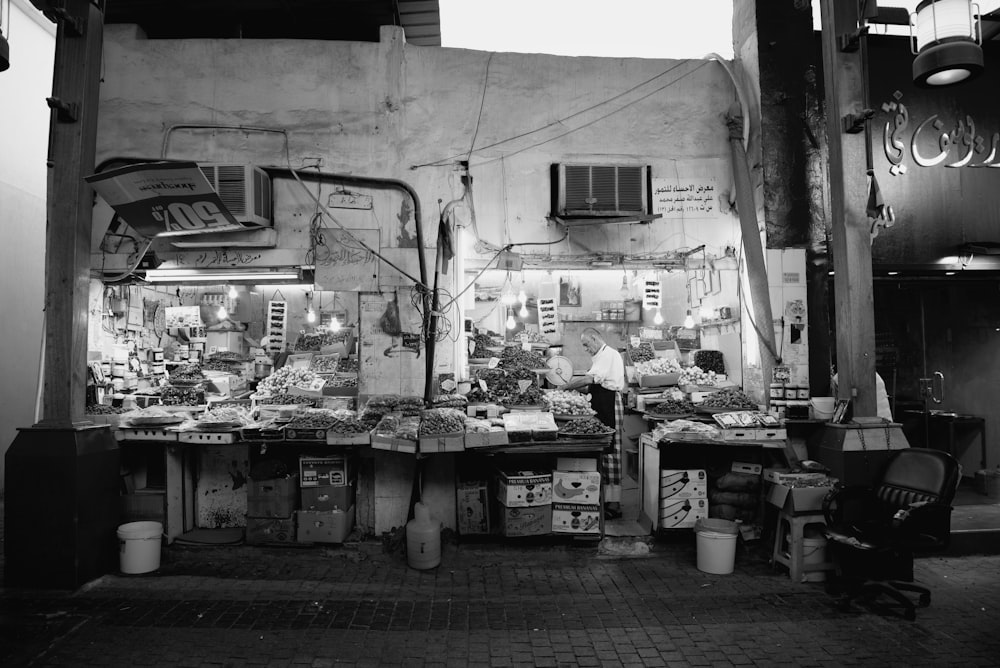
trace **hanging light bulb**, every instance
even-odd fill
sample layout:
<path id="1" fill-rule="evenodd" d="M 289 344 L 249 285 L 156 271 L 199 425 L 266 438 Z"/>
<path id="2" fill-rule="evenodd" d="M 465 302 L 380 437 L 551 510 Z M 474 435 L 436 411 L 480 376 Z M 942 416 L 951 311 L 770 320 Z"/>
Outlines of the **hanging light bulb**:
<path id="1" fill-rule="evenodd" d="M 662 314 L 660 310 L 657 310 L 655 314 L 654 319 L 653 321 L 655 325 L 662 325 L 664 321 Z"/>
<path id="2" fill-rule="evenodd" d="M 623 276 L 622 282 L 620 290 L 621 297 L 625 300 L 630 299 L 631 293 L 629 284 L 626 272 Z"/>
<path id="3" fill-rule="evenodd" d="M 514 329 L 517 325 L 517 324 L 512 311 L 508 308 L 508 316 L 505 325 L 508 330 Z"/>
<path id="4" fill-rule="evenodd" d="M 507 306 L 513 306 L 517 301 L 517 295 L 514 291 L 512 286 L 508 280 L 506 280 L 501 293 L 501 303 Z"/>
<path id="5" fill-rule="evenodd" d="M 238 295 L 237 291 L 234 285 L 230 285 L 228 291 L 228 297 L 231 299 L 235 299 L 239 296 Z"/>
<path id="6" fill-rule="evenodd" d="M 307 309 L 307 314 L 306 316 L 307 322 L 312 323 L 316 322 L 316 316 L 315 312 L 311 306 Z"/>
<path id="7" fill-rule="evenodd" d="M 220 304 L 216 314 L 219 320 L 224 320 L 228 318 L 228 312 L 224 305 Z"/>
<path id="8" fill-rule="evenodd" d="M 686 316 L 683 322 L 683 327 L 689 329 L 693 328 L 695 323 L 693 317 L 691 309 L 687 309 Z"/>
<path id="9" fill-rule="evenodd" d="M 335 333 L 339 331 L 341 327 L 339 320 L 335 315 L 331 319 L 329 326 L 330 331 Z"/>
<path id="10" fill-rule="evenodd" d="M 521 276 L 522 280 L 519 292 L 518 291 L 517 299 L 522 305 L 522 310 L 527 301 L 526 289 L 524 276 L 523 271 Z"/>
<path id="11" fill-rule="evenodd" d="M 529 312 L 527 308 L 525 303 L 522 302 L 522 304 L 518 314 L 521 318 L 526 318 L 529 314 Z"/>

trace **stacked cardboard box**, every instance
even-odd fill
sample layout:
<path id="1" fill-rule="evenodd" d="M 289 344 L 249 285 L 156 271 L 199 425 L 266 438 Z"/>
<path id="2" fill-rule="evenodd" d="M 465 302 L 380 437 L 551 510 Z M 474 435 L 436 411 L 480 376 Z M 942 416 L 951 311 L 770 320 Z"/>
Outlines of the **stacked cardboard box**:
<path id="1" fill-rule="evenodd" d="M 661 469 L 659 523 L 660 529 L 693 528 L 697 519 L 708 517 L 707 480 L 705 469 L 677 470 Z"/>
<path id="2" fill-rule="evenodd" d="M 299 457 L 299 475 L 302 481 L 300 493 L 301 509 L 296 511 L 296 538 L 299 543 L 343 543 L 353 528 L 355 515 L 356 475 L 351 466 L 351 459 L 345 455 L 328 457 Z"/>
<path id="3" fill-rule="evenodd" d="M 456 503 L 457 521 L 456 526 L 459 534 L 464 535 L 489 534 L 490 529 L 488 485 L 486 481 L 478 480 L 460 481 L 456 484 Z"/>
<path id="4" fill-rule="evenodd" d="M 510 537 L 549 534 L 552 530 L 552 473 L 529 471 L 509 471 L 499 470 L 496 477 L 497 487 L 497 498 L 500 503 L 500 531 L 502 535 Z"/>
<path id="5" fill-rule="evenodd" d="M 599 535 L 601 530 L 600 523 L 602 513 L 601 500 L 601 474 L 596 469 L 596 459 L 588 460 L 584 459 L 577 467 L 585 470 L 553 470 L 553 496 L 552 529 L 554 533 L 591 534 Z M 593 468 L 588 464 L 593 461 Z"/>
<path id="6" fill-rule="evenodd" d="M 246 538 L 247 544 L 288 543 L 295 542 L 296 535 L 294 514 L 296 507 L 298 487 L 298 474 L 292 474 L 280 478 L 257 480 L 251 478 L 248 483 L 247 496 Z"/>

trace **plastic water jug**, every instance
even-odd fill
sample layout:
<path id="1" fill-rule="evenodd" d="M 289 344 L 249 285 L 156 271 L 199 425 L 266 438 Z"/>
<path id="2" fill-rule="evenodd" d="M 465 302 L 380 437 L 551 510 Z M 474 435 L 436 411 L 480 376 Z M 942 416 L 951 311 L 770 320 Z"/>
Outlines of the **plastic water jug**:
<path id="1" fill-rule="evenodd" d="M 419 501 L 414 508 L 415 517 L 406 524 L 407 558 L 410 567 L 421 570 L 433 568 L 439 565 L 441 560 L 440 529 L 440 524 L 431 519 L 429 507 Z"/>

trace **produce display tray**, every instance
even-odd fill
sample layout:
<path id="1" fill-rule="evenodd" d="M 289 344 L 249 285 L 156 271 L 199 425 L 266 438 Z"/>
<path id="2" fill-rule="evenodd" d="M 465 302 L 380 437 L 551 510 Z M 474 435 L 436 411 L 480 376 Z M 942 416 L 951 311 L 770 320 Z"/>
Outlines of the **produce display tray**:
<path id="1" fill-rule="evenodd" d="M 605 432 L 582 434 L 575 434 L 563 432 L 559 432 L 559 438 L 582 439 L 589 439 L 593 440 L 610 439 L 615 434 L 615 430 L 609 430 Z"/>
<path id="2" fill-rule="evenodd" d="M 284 430 L 286 440 L 315 441 L 325 442 L 327 438 L 327 429 L 305 428 L 298 428 L 286 427 Z"/>
<path id="3" fill-rule="evenodd" d="M 119 440 L 138 441 L 178 441 L 178 432 L 159 428 L 123 428 L 118 431 Z"/>
<path id="4" fill-rule="evenodd" d="M 693 413 L 669 414 L 660 414 L 645 412 L 643 417 L 648 420 L 652 420 L 667 421 L 681 419 L 687 419 L 693 416 Z"/>
<path id="5" fill-rule="evenodd" d="M 129 421 L 132 426 L 139 428 L 151 426 L 178 424 L 185 420 L 184 416 L 176 415 L 155 417 L 141 417 L 133 418 Z"/>
<path id="6" fill-rule="evenodd" d="M 696 405 L 695 409 L 697 413 L 708 414 L 712 414 L 742 410 L 747 410 L 745 409 L 730 407 L 705 407 Z"/>
<path id="7" fill-rule="evenodd" d="M 371 436 L 369 432 L 354 434 L 340 434 L 327 432 L 326 439 L 326 443 L 330 445 L 369 445 L 371 442 Z"/>
<path id="8" fill-rule="evenodd" d="M 199 422 L 195 427 L 196 430 L 206 432 L 224 432 L 238 430 L 242 425 L 238 422 Z"/>
<path id="9" fill-rule="evenodd" d="M 579 415 L 561 414 L 553 413 L 554 419 L 558 421 L 571 421 L 577 419 L 582 419 L 595 416 L 594 412 L 584 415 Z"/>
<path id="10" fill-rule="evenodd" d="M 235 443 L 239 438 L 239 432 L 233 431 L 221 432 L 184 431 L 178 433 L 178 441 L 182 443 L 203 444 L 228 444 Z"/>

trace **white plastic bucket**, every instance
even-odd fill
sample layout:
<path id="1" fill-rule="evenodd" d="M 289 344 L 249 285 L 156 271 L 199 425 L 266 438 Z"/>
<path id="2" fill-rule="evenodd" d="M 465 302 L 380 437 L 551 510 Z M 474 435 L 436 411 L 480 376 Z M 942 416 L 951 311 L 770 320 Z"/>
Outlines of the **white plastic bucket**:
<path id="1" fill-rule="evenodd" d="M 803 538 L 803 565 L 807 567 L 822 564 L 826 561 L 826 546 L 827 542 L 826 538 L 822 536 L 811 538 Z M 822 582 L 826 580 L 826 571 L 808 571 L 803 573 L 802 581 L 809 582 Z"/>
<path id="2" fill-rule="evenodd" d="M 735 556 L 738 526 L 735 522 L 727 520 L 707 518 L 697 520 L 696 526 L 697 568 L 703 572 L 713 574 L 731 574 L 734 569 Z"/>
<path id="3" fill-rule="evenodd" d="M 814 418 L 821 420 L 828 420 L 832 418 L 834 413 L 836 402 L 836 397 L 811 397 L 810 402 Z"/>
<path id="4" fill-rule="evenodd" d="M 147 573 L 157 570 L 160 565 L 160 560 L 163 528 L 161 522 L 147 521 L 140 521 L 120 525 L 117 530 L 120 547 L 120 571 L 125 574 L 138 574 Z"/>

